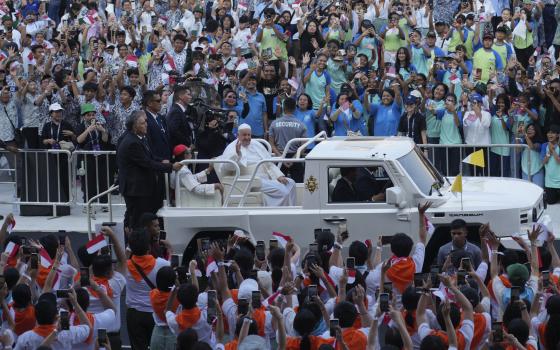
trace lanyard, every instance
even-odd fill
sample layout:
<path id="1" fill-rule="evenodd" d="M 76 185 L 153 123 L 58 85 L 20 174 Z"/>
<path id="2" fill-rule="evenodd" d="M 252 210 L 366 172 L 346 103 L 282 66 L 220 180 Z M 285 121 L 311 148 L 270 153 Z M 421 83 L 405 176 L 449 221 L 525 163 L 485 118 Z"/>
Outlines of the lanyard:
<path id="1" fill-rule="evenodd" d="M 56 134 L 56 138 L 55 135 L 53 127 L 53 124 L 55 123 L 51 123 L 51 132 L 53 139 L 56 139 L 54 140 L 59 141 L 60 132 L 61 124 L 58 124 L 57 132 Z"/>
<path id="2" fill-rule="evenodd" d="M 409 118 L 407 118 L 407 134 L 413 139 L 414 139 L 415 133 L 414 129 L 415 125 L 415 116 L 414 114 Z M 410 121 L 412 121 L 412 126 L 410 125 Z"/>

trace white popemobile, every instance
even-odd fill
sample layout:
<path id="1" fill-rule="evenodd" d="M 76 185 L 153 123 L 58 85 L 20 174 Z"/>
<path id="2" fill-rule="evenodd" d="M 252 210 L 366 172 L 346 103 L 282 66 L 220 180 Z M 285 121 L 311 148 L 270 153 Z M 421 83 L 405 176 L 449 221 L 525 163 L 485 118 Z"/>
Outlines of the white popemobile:
<path id="1" fill-rule="evenodd" d="M 198 201 L 195 195 L 182 190 L 176 185 L 176 207 L 163 207 L 158 214 L 163 218 L 169 241 L 176 250 L 189 244 L 184 253 L 188 258 L 194 254 L 199 239 L 222 239 L 235 230 L 242 230 L 254 240 L 268 240 L 272 238 L 272 231 L 277 231 L 291 236 L 299 245 L 306 246 L 311 242 L 315 229 L 331 229 L 335 234 L 345 224 L 352 240 L 376 239 L 381 235 L 386 237 L 402 231 L 416 239 L 419 225 L 418 205 L 429 201 L 433 203 L 426 215 L 435 228 L 427 247 L 427 256 L 435 255 L 439 247 L 450 239 L 447 228 L 453 219 L 462 218 L 468 223 L 471 240 L 477 240 L 476 232 L 480 224 L 491 222 L 493 231 L 505 241 L 515 233 L 524 232 L 535 223 L 545 221 L 543 191 L 539 186 L 523 180 L 509 178 L 463 177 L 463 196 L 451 192 L 452 178 L 448 180 L 441 175 L 411 139 L 403 137 L 356 137 L 326 138 L 320 134 L 301 145 L 300 151 L 313 141 L 321 140 L 301 161 L 305 167 L 304 183 L 297 186 L 297 207 L 264 207 L 258 188 L 258 178 L 254 176 L 256 168 L 239 169 L 235 164 L 237 174 L 218 174 L 225 188 L 223 206 L 217 207 L 208 207 L 209 201 L 202 199 Z M 340 176 L 340 169 L 347 167 L 367 169 L 385 195 L 385 199 L 374 201 L 361 201 L 338 203 L 333 201 L 332 193 Z M 266 162 L 277 163 L 295 161 L 272 157 L 256 165 Z"/>

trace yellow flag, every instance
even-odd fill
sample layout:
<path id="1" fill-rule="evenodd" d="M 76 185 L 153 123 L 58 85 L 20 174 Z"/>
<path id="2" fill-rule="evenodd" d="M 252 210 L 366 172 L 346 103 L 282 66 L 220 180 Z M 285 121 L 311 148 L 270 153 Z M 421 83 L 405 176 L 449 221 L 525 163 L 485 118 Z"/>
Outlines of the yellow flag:
<path id="1" fill-rule="evenodd" d="M 462 175 L 460 174 L 458 174 L 455 179 L 452 185 L 451 190 L 454 193 L 461 193 L 462 191 Z"/>
<path id="2" fill-rule="evenodd" d="M 484 168 L 485 166 L 485 160 L 483 148 L 479 150 L 474 152 L 469 155 L 464 159 L 463 160 L 464 163 L 466 163 Z"/>

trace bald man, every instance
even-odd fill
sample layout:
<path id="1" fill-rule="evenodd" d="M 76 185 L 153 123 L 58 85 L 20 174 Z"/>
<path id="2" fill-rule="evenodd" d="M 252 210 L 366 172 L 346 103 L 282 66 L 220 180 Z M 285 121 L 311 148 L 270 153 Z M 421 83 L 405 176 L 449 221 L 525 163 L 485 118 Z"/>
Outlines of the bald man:
<path id="1" fill-rule="evenodd" d="M 284 175 L 274 163 L 264 163 L 259 167 L 256 176 L 261 180 L 261 190 L 263 194 L 265 206 L 295 206 L 296 200 L 296 193 L 295 182 Z M 251 134 L 251 127 L 247 124 L 241 124 L 238 128 L 238 138 L 227 146 L 221 158 L 231 160 L 237 163 L 242 173 L 247 173 L 249 168 L 253 167 L 262 160 L 272 158 L 265 148 L 259 141 L 252 141 Z M 222 170 L 229 171 L 234 171 L 233 167 L 229 164 L 221 164 Z"/>

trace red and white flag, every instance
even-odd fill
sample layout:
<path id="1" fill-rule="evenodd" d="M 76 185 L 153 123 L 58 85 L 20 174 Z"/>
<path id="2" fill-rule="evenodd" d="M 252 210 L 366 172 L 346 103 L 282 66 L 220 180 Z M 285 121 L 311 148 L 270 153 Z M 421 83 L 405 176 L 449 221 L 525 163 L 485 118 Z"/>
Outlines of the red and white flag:
<path id="1" fill-rule="evenodd" d="M 292 239 L 289 235 L 285 235 L 279 232 L 273 232 L 272 234 L 278 241 L 280 245 L 281 245 L 284 249 L 287 243 L 292 241 Z"/>
<path id="2" fill-rule="evenodd" d="M 108 245 L 103 234 L 99 234 L 99 235 L 95 237 L 86 244 L 86 248 L 88 253 L 90 254 L 94 254 L 100 250 Z"/>
<path id="3" fill-rule="evenodd" d="M 138 67 L 138 58 L 134 55 L 128 55 L 126 58 L 126 63 L 129 67 L 136 68 Z"/>
<path id="4" fill-rule="evenodd" d="M 53 262 L 48 253 L 43 247 L 39 252 L 40 256 L 40 263 L 42 267 L 46 268 L 50 268 Z"/>
<path id="5" fill-rule="evenodd" d="M 277 291 L 271 295 L 262 302 L 262 304 L 266 309 L 269 305 L 273 305 L 276 300 L 280 295 L 280 291 Z"/>
<path id="6" fill-rule="evenodd" d="M 216 262 L 212 257 L 208 257 L 206 267 L 206 277 L 211 277 L 211 274 L 214 272 L 218 272 L 218 266 Z"/>
<path id="7" fill-rule="evenodd" d="M 9 257 L 9 258 L 13 258 L 17 253 L 19 249 L 20 246 L 11 241 L 6 245 L 5 251 L 3 252 L 8 253 Z"/>
<path id="8" fill-rule="evenodd" d="M 238 5 L 238 9 L 242 11 L 247 11 L 248 9 L 248 4 L 245 2 L 239 2 Z"/>
<path id="9" fill-rule="evenodd" d="M 355 282 L 356 278 L 356 270 L 354 269 L 347 269 L 348 280 L 347 283 L 349 284 L 353 284 Z"/>
<path id="10" fill-rule="evenodd" d="M 173 57 L 168 54 L 167 53 L 163 66 L 165 71 L 169 72 L 170 71 L 175 71 L 176 69 L 176 65 L 175 65 Z"/>

